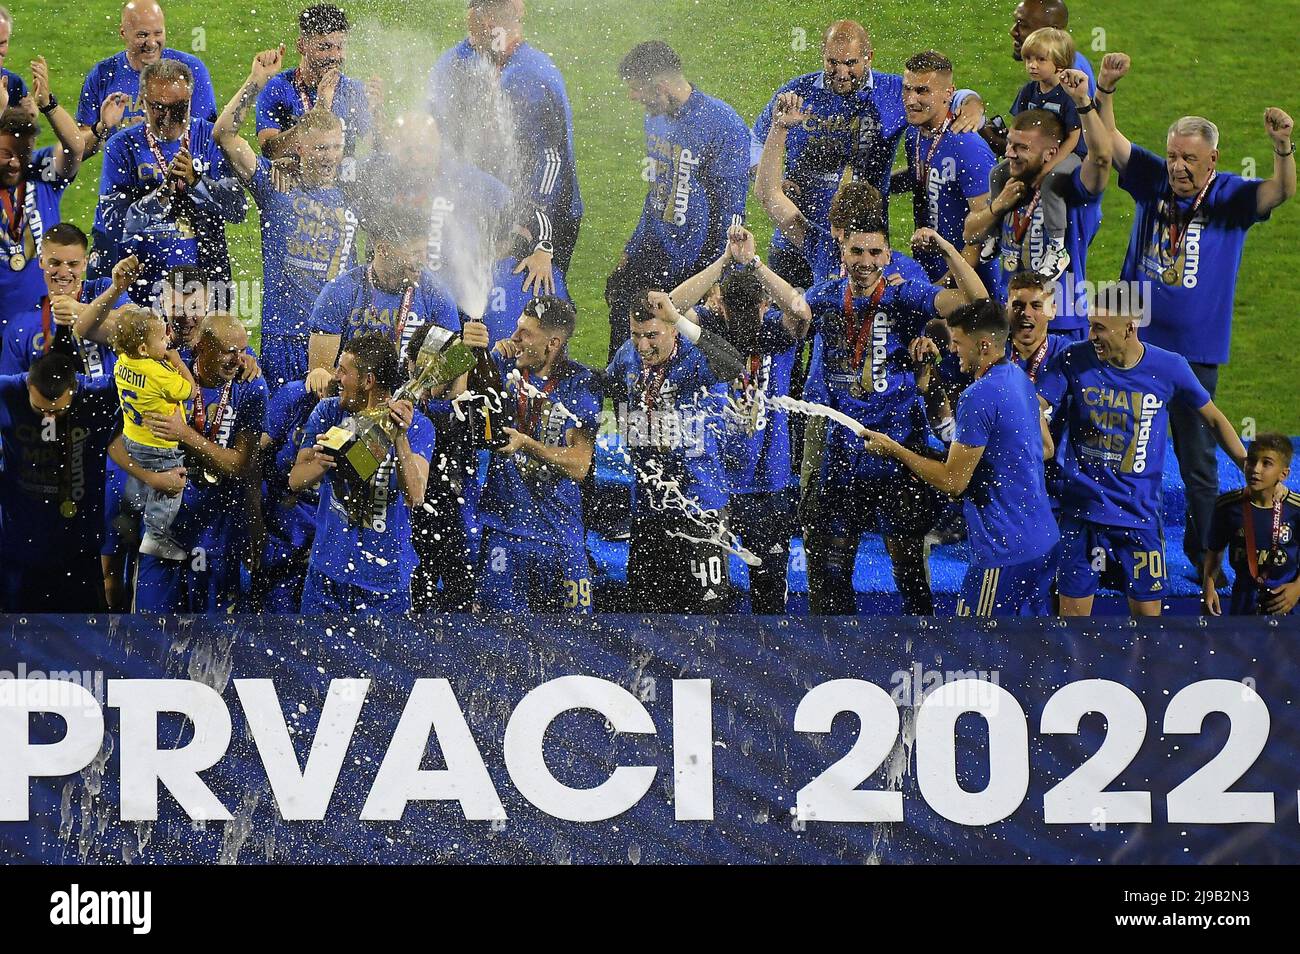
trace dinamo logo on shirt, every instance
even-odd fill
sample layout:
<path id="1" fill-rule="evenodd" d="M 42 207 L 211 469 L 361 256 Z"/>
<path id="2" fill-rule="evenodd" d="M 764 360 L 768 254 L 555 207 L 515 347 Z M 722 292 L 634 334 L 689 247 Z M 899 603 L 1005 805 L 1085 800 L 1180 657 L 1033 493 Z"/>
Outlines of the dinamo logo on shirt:
<path id="1" fill-rule="evenodd" d="M 651 166 L 654 186 L 652 205 L 664 222 L 680 227 L 686 225 L 695 173 L 702 160 L 689 149 L 660 137 L 651 136 L 649 142 Z"/>
<path id="2" fill-rule="evenodd" d="M 1188 225 L 1186 235 L 1177 256 L 1173 255 L 1173 244 L 1169 223 L 1170 216 L 1167 202 L 1162 200 L 1155 216 L 1156 222 L 1146 247 L 1143 252 L 1140 267 L 1144 272 L 1166 284 L 1180 285 L 1189 290 L 1197 287 L 1202 236 L 1205 220 L 1199 212 Z M 1172 270 L 1174 281 L 1170 282 L 1164 277 Z"/>
<path id="3" fill-rule="evenodd" d="M 875 393 L 883 393 L 889 390 L 888 368 L 889 346 L 889 336 L 892 330 L 893 320 L 883 311 L 878 311 L 873 318 L 872 328 L 870 361 L 872 388 Z"/>
<path id="4" fill-rule="evenodd" d="M 1036 269 L 1041 261 L 1046 245 L 1043 223 L 1043 211 L 1040 203 L 1033 212 L 1022 242 L 1016 242 L 1013 214 L 1009 213 L 1002 219 L 1001 264 L 1003 271 L 1012 274 Z"/>
<path id="5" fill-rule="evenodd" d="M 66 449 L 54 418 L 46 418 L 38 425 L 19 424 L 15 430 L 15 437 L 22 446 L 21 465 L 16 468 L 19 488 L 23 493 L 36 497 L 52 497 L 60 493 L 63 463 Z M 84 497 L 86 488 L 85 461 L 85 443 L 91 432 L 83 427 L 74 427 L 71 433 L 71 496 L 74 501 L 79 501 Z"/>
<path id="6" fill-rule="evenodd" d="M 1088 410 L 1090 427 L 1081 436 L 1081 449 L 1084 455 L 1118 465 L 1116 469 L 1124 473 L 1144 474 L 1148 469 L 1152 440 L 1163 439 L 1163 435 L 1154 433 L 1155 418 L 1165 404 L 1154 394 L 1138 391 L 1117 390 L 1091 385 L 1082 389 L 1082 400 Z"/>

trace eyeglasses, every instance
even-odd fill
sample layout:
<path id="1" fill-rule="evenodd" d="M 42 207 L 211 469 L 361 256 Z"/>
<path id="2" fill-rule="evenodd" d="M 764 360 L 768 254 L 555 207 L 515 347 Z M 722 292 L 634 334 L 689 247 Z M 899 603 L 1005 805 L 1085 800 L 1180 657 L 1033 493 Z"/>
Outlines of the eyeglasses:
<path id="1" fill-rule="evenodd" d="M 190 103 L 185 101 L 170 103 L 163 103 L 148 101 L 147 106 L 158 116 L 161 121 L 171 120 L 175 122 L 183 122 L 188 116 L 190 108 Z"/>

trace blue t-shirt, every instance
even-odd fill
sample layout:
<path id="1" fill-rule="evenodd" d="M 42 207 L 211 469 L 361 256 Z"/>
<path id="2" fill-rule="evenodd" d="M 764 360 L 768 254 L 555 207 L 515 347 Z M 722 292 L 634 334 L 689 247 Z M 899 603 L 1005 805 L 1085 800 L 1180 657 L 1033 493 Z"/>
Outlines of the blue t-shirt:
<path id="1" fill-rule="evenodd" d="M 806 229 L 803 251 L 812 268 L 815 287 L 823 282 L 841 277 L 840 245 L 833 237 L 828 229 Z M 803 392 L 803 400 L 826 404 L 828 397 L 822 374 L 822 355 L 823 347 L 821 335 L 814 335 L 810 352 L 809 364 Z M 883 270 L 886 277 L 898 275 L 906 281 L 929 282 L 928 276 L 916 261 L 898 251 L 892 251 L 889 265 Z"/>
<path id="2" fill-rule="evenodd" d="M 1235 573 L 1230 609 L 1232 615 L 1257 614 L 1260 588 L 1250 574 L 1246 545 L 1244 508 L 1248 508 L 1253 519 L 1253 534 L 1256 552 L 1256 569 L 1270 589 L 1295 581 L 1300 570 L 1300 493 L 1290 491 L 1283 502 L 1276 543 L 1273 536 L 1274 506 L 1259 507 L 1249 503 L 1249 492 L 1244 488 L 1221 495 L 1216 502 L 1209 533 L 1208 548 L 1213 551 L 1227 550 L 1229 562 Z"/>
<path id="3" fill-rule="evenodd" d="M 104 539 L 103 507 L 107 448 L 122 428 L 117 391 L 110 377 L 93 382 L 80 375 L 70 410 L 49 429 L 45 417 L 31 408 L 26 374 L 0 376 L 0 469 L 0 551 L 6 560 L 53 567 L 75 556 L 98 554 Z M 76 503 L 76 513 L 69 519 L 59 509 L 66 498 Z"/>
<path id="4" fill-rule="evenodd" d="M 695 89 L 676 115 L 646 115 L 645 130 L 650 186 L 639 223 L 625 250 L 631 259 L 647 256 L 662 263 L 670 275 L 693 274 L 699 265 L 718 257 L 725 245 L 726 232 L 734 216 L 743 216 L 749 184 L 749 128 L 729 104 Z"/>
<path id="5" fill-rule="evenodd" d="M 514 273 L 519 261 L 512 257 L 498 261 L 493 268 L 493 283 L 488 295 L 487 306 L 483 319 L 489 329 L 489 337 L 493 342 L 511 337 L 515 332 L 519 318 L 534 295 L 524 290 L 524 283 L 527 277 L 526 272 Z M 557 269 L 552 269 L 556 296 L 565 300 L 572 301 L 563 274 Z"/>
<path id="6" fill-rule="evenodd" d="M 992 366 L 962 393 L 955 411 L 955 441 L 969 447 L 985 448 L 962 499 L 974 567 L 1007 566 L 1035 559 L 1049 552 L 1060 538 L 1048 497 L 1044 476 L 1039 404 L 1034 385 L 1020 368 L 1005 360 Z"/>
<path id="7" fill-rule="evenodd" d="M 1067 218 L 1064 246 L 1070 257 L 1070 268 L 1062 277 L 1057 293 L 1057 313 L 1050 330 L 1059 333 L 1087 328 L 1088 288 L 1086 281 L 1086 258 L 1088 247 L 1100 226 L 1101 212 L 1101 194 L 1089 192 L 1082 183 L 1082 166 L 1073 172 L 1066 192 Z M 1037 270 L 1047 245 L 1041 203 L 1037 202 L 1037 189 L 1027 194 L 1020 207 L 1006 214 L 1001 221 L 996 296 L 1000 304 L 1005 305 L 1008 299 L 1010 277 L 1019 272 Z M 1027 214 L 1032 203 L 1033 210 L 1019 240 L 1016 236 L 1016 217 Z"/>
<path id="8" fill-rule="evenodd" d="M 16 105 L 27 93 L 27 88 L 22 77 L 6 68 L 0 68 L 0 74 L 7 85 L 10 105 Z"/>
<path id="9" fill-rule="evenodd" d="M 1087 155 L 1087 149 L 1082 134 L 1082 123 L 1073 100 L 1060 83 L 1047 92 L 1042 91 L 1037 81 L 1031 81 L 1021 88 L 1010 110 L 1011 115 L 1015 116 L 1024 111 L 1034 109 L 1045 110 L 1060 119 L 1066 136 L 1077 129 L 1081 132 L 1073 152 L 1082 158 Z"/>
<path id="10" fill-rule="evenodd" d="M 513 536 L 571 547 L 581 547 L 585 541 L 579 484 L 561 473 L 543 466 L 533 457 L 522 452 L 508 458 L 496 453 L 491 454 L 485 484 L 478 505 L 483 524 Z M 593 442 L 599 426 L 601 403 L 594 386 L 592 371 L 571 360 L 552 375 L 551 380 L 529 375 L 527 382 L 534 388 L 547 394 L 547 399 L 522 395 L 515 381 L 509 381 L 508 408 L 512 413 L 512 426 L 548 447 L 566 447 L 568 435 L 580 426 Z M 503 376 L 514 370 L 514 362 L 492 355 Z"/>
<path id="11" fill-rule="evenodd" d="M 393 335 L 403 357 L 415 330 L 429 322 L 449 330 L 459 332 L 460 322 L 454 301 L 444 287 L 426 270 L 422 271 L 418 284 L 409 293 L 409 305 L 404 316 L 401 308 L 408 295 L 407 291 L 391 293 L 376 287 L 369 277 L 369 266 L 356 266 L 325 285 L 312 310 L 310 332 L 342 336 L 340 346 L 356 335 L 371 331 L 381 330 Z"/>
<path id="12" fill-rule="evenodd" d="M 95 64 L 87 75 L 82 87 L 75 118 L 80 125 L 92 126 L 99 120 L 103 102 L 111 93 L 125 93 L 131 98 L 119 130 L 144 122 L 144 106 L 140 91 L 140 72 L 130 66 L 125 50 Z M 194 84 L 191 99 L 191 115 L 214 124 L 218 115 L 213 87 L 208 70 L 200 59 L 186 52 L 165 48 L 161 53 L 162 58 L 181 62 L 188 66 L 193 74 Z"/>
<path id="13" fill-rule="evenodd" d="M 23 208 L 20 240 L 14 241 L 6 230 L 0 229 L 0 330 L 12 315 L 35 305 L 45 293 L 46 288 L 39 260 L 44 235 L 53 226 L 61 221 L 61 198 L 70 181 L 61 179 L 55 174 L 52 162 L 52 146 L 35 150 L 24 176 L 26 183 L 24 201 L 14 209 Z M 9 259 L 19 251 L 26 257 L 26 265 L 17 273 L 9 267 Z M 16 197 L 16 187 L 8 190 L 13 208 Z M 8 219 L 1 213 L 0 218 L 7 227 Z"/>
<path id="14" fill-rule="evenodd" d="M 256 130 L 259 135 L 265 129 L 289 130 L 305 112 L 315 104 L 317 96 L 316 88 L 305 92 L 294 84 L 296 68 L 283 71 L 268 81 L 257 97 L 256 106 Z M 372 125 L 371 113 L 363 84 L 345 75 L 340 77 L 332 103 L 331 112 L 343 121 L 345 155 L 350 157 L 354 153 L 358 140 L 366 136 Z"/>
<path id="15" fill-rule="evenodd" d="M 333 477 L 328 473 L 319 485 L 320 496 L 309 567 L 336 582 L 350 584 L 375 593 L 396 593 L 408 587 L 418 559 L 411 542 L 411 526 L 408 505 L 399 484 L 395 450 L 391 450 L 373 480 L 366 486 L 366 500 L 361 507 L 366 517 L 364 524 L 353 521 L 341 499 Z M 303 441 L 310 442 L 351 416 L 339 403 L 338 397 L 321 400 L 308 420 Z M 407 435 L 413 453 L 430 460 L 434 447 L 434 425 L 417 410 Z"/>
<path id="16" fill-rule="evenodd" d="M 34 307 L 13 315 L 3 333 L 3 340 L 0 344 L 0 374 L 15 374 L 29 370 L 31 362 L 46 352 L 46 320 L 43 315 L 44 297 Z M 84 374 L 92 382 L 105 377 L 112 378 L 117 356 L 109 346 L 84 338 L 76 338 Z M 84 283 L 80 301 L 91 302 L 111 285 L 111 277 Z M 125 303 L 127 299 L 123 294 L 112 305 L 117 307 Z M 50 318 L 50 331 L 55 329 Z"/>
<path id="17" fill-rule="evenodd" d="M 1212 400 L 1183 357 L 1148 344 L 1136 366 L 1124 370 L 1099 360 L 1090 342 L 1079 342 L 1061 351 L 1038 379 L 1038 391 L 1057 414 L 1068 397 L 1068 443 L 1063 465 L 1065 484 L 1061 504 L 1063 514 L 1107 526 L 1153 530 L 1161 527 L 1161 480 L 1165 456 L 1169 401 L 1177 400 L 1197 410 Z"/>
<path id="18" fill-rule="evenodd" d="M 755 122 L 752 139 L 752 164 L 757 164 L 772 124 L 777 99 L 783 92 L 794 92 L 803 98 L 804 110 L 812 115 L 806 124 L 791 129 L 787 137 L 784 177 L 797 185 L 796 205 L 810 222 L 824 223 L 846 166 L 852 168 L 855 179 L 867 181 L 879 190 L 887 210 L 890 191 L 890 176 L 900 140 L 907 126 L 902 97 L 902 76 L 870 69 L 860 90 L 845 97 L 828 88 L 823 71 L 794 78 L 778 89 Z M 778 230 L 772 241 L 777 247 L 790 248 L 790 244 Z"/>
<path id="19" fill-rule="evenodd" d="M 428 101 L 444 141 L 456 152 L 501 181 L 515 184 L 519 198 L 544 211 L 552 220 L 576 222 L 584 214 L 576 169 L 572 112 L 563 77 L 549 56 L 526 42 L 519 43 L 499 71 L 493 66 L 486 67 L 494 74 L 507 101 L 513 129 L 513 149 L 492 149 L 484 156 L 478 128 L 462 119 L 481 111 L 479 84 L 485 64 L 467 39 L 443 53 L 431 71 L 428 82 Z"/>
<path id="20" fill-rule="evenodd" d="M 325 284 L 356 264 L 357 217 L 346 203 L 342 189 L 337 186 L 308 190 L 299 187 L 291 192 L 276 191 L 271 181 L 271 163 L 260 156 L 249 189 L 261 212 L 262 256 L 265 287 L 262 312 L 262 334 L 308 336 L 312 310 Z"/>
<path id="21" fill-rule="evenodd" d="M 212 136 L 212 123 L 193 117 L 186 137 L 193 158 L 200 168 L 198 181 L 164 208 L 156 192 L 170 163 L 181 149 L 182 141 L 154 141 L 165 165 L 161 169 L 147 138 L 147 125 L 142 123 L 115 134 L 105 146 L 95 227 L 110 247 L 98 248 L 100 267 L 107 270 L 121 258 L 134 253 L 140 258 L 142 273 L 133 290 L 133 301 L 148 308 L 148 293 L 173 265 L 197 265 L 213 277 L 230 280 L 230 268 L 225 225 L 243 221 L 247 210 L 246 196 L 234 172 Z"/>
<path id="22" fill-rule="evenodd" d="M 663 479 L 679 481 L 682 493 L 706 509 L 719 509 L 727 504 L 728 492 L 718 447 L 718 434 L 723 428 L 721 409 L 725 402 L 726 384 L 721 382 L 709 366 L 700 348 L 679 336 L 676 354 L 658 368 L 646 370 L 632 340 L 624 343 L 615 354 L 606 371 L 607 395 L 613 400 L 620 425 L 621 436 L 635 466 L 643 471 L 655 461 L 662 469 Z M 647 489 L 638 478 L 633 485 L 633 510 L 649 506 L 642 498 L 648 491 L 655 500 L 662 498 L 662 490 Z"/>
<path id="23" fill-rule="evenodd" d="M 1122 281 L 1144 281 L 1150 295 L 1151 323 L 1143 332 L 1143 340 L 1179 354 L 1196 363 L 1223 364 L 1229 359 L 1231 325 L 1236 283 L 1247 231 L 1254 224 L 1270 217 L 1257 214 L 1257 195 L 1261 181 L 1219 171 L 1187 229 L 1176 259 L 1170 238 L 1170 205 L 1172 198 L 1164 159 L 1134 144 L 1119 185 L 1133 196 L 1137 208 L 1121 275 Z M 1195 198 L 1173 200 L 1180 223 L 1190 212 Z M 1172 266 L 1174 283 L 1169 285 L 1162 277 Z"/>
<path id="24" fill-rule="evenodd" d="M 310 543 L 314 532 L 319 496 L 317 488 L 308 488 L 295 494 L 288 490 L 288 477 L 306 437 L 306 425 L 319 400 L 303 381 L 290 381 L 283 384 L 269 400 L 266 415 L 265 433 L 270 439 L 270 445 L 262 456 L 265 465 L 263 475 L 267 492 L 265 499 L 264 512 L 268 537 L 268 552 L 275 548 L 289 553 Z"/>
<path id="25" fill-rule="evenodd" d="M 819 395 L 825 394 L 826 402 L 873 430 L 887 434 L 902 443 L 910 443 L 925 427 L 925 415 L 908 351 L 911 341 L 921 334 L 927 321 L 938 316 L 934 303 L 940 289 L 926 282 L 906 281 L 898 285 L 885 284 L 874 308 L 871 297 L 854 297 L 851 302 L 853 328 L 846 317 L 844 299 L 850 280 L 846 277 L 823 282 L 804 295 L 813 316 L 813 330 L 822 340 Z M 838 441 L 840 431 L 849 436 L 847 429 L 837 428 L 831 432 Z M 854 341 L 847 337 L 852 330 Z"/>
<path id="26" fill-rule="evenodd" d="M 765 404 L 761 407 L 765 425 L 760 429 L 750 409 L 754 407 L 754 395 L 761 392 L 766 398 L 789 396 L 792 371 L 798 344 L 782 326 L 780 310 L 772 309 L 763 317 L 760 331 L 752 343 L 740 342 L 721 316 L 701 305 L 694 308 L 702 328 L 728 340 L 741 351 L 746 363 L 742 376 L 729 382 L 728 397 L 737 404 L 724 413 L 726 426 L 721 445 L 725 473 L 731 493 L 767 493 L 786 489 L 797 481 L 791 470 L 788 412 Z"/>
<path id="27" fill-rule="evenodd" d="M 909 125 L 904 135 L 904 146 L 907 157 L 908 175 L 913 192 L 914 223 L 917 228 L 930 227 L 960 250 L 965 246 L 963 235 L 966 217 L 970 211 L 970 200 L 989 192 L 989 174 L 997 162 L 992 150 L 978 133 L 943 133 L 936 145 L 934 135 L 923 135 L 918 127 Z M 932 281 L 938 281 L 949 269 L 941 253 L 927 249 L 917 253 L 917 260 Z M 996 265 L 990 262 L 980 266 L 977 271 L 987 288 L 992 288 L 995 280 Z M 926 170 L 926 182 L 917 190 L 916 179 L 922 169 Z"/>
<path id="28" fill-rule="evenodd" d="M 247 490 L 243 481 L 220 475 L 214 484 L 199 474 L 203 469 L 195 455 L 187 455 L 188 480 L 181 496 L 181 506 L 172 526 L 173 535 L 180 546 L 191 551 L 200 547 L 209 554 L 234 554 L 238 545 L 246 539 L 248 514 Z M 205 433 L 209 440 L 221 447 L 232 448 L 240 434 L 247 433 L 255 452 L 264 429 L 267 401 L 267 385 L 263 378 L 246 382 L 232 381 L 228 387 L 199 387 L 205 413 Z"/>
<path id="29" fill-rule="evenodd" d="M 1049 431 L 1055 446 L 1055 453 L 1052 459 L 1045 461 L 1045 475 L 1048 492 L 1054 508 L 1058 507 L 1064 483 L 1064 477 L 1061 466 L 1066 450 L 1067 414 L 1055 414 L 1049 422 Z M 1040 358 L 1038 352 L 1031 353 L 1028 358 L 1022 359 L 1008 341 L 1007 358 L 1027 374 L 1036 388 L 1040 379 L 1059 353 L 1075 342 L 1060 335 L 1048 334 L 1044 342 L 1046 347 Z"/>

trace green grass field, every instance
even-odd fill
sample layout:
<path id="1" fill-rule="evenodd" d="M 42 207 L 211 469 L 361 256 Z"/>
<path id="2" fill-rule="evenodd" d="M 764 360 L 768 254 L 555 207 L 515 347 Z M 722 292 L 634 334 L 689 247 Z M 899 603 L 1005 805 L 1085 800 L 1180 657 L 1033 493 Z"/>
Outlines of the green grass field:
<path id="1" fill-rule="evenodd" d="M 750 123 L 784 80 L 819 68 L 817 37 L 824 24 L 843 15 L 863 16 L 875 39 L 877 68 L 897 72 L 908 55 L 930 46 L 955 60 L 958 84 L 978 89 L 994 111 L 1003 112 L 1026 77 L 1010 56 L 1009 22 L 1016 0 L 885 0 L 867 5 L 814 1 L 795 5 L 769 0 L 556 0 L 530 3 L 526 27 L 529 40 L 553 56 L 566 78 L 574 112 L 580 179 L 587 210 L 569 281 L 581 318 L 574 353 L 580 360 L 603 362 L 607 338 L 603 285 L 637 219 L 644 194 L 640 109 L 628 101 L 614 71 L 619 58 L 637 41 L 664 38 L 682 54 L 689 76 L 705 91 L 729 101 Z M 1264 108 L 1274 104 L 1300 116 L 1295 82 L 1300 62 L 1291 2 L 1267 0 L 1246 6 L 1230 0 L 1081 0 L 1072 4 L 1071 33 L 1095 65 L 1105 50 L 1129 52 L 1135 65 L 1116 102 L 1120 126 L 1132 139 L 1159 151 L 1169 122 L 1186 112 L 1206 115 L 1221 129 L 1221 169 L 1271 175 L 1272 153 L 1261 122 Z M 1294 201 L 1252 232 L 1239 282 L 1232 363 L 1222 374 L 1218 401 L 1232 421 L 1300 434 L 1300 367 L 1289 330 L 1300 311 L 1300 203 Z M 464 0 L 378 0 L 363 5 L 342 0 L 356 24 L 348 71 L 361 78 L 377 72 L 397 94 L 418 98 L 428 69 L 441 51 L 464 36 Z M 300 4 L 277 0 L 175 0 L 167 3 L 169 46 L 197 52 L 211 68 L 220 107 L 242 81 L 253 53 L 283 40 L 292 47 Z M 83 75 L 94 62 L 120 49 L 117 2 L 11 4 L 17 22 L 6 65 L 26 75 L 31 56 L 42 53 L 50 63 L 53 88 L 64 104 L 74 105 Z M 1133 204 L 1113 183 L 1104 203 L 1105 223 L 1090 252 L 1089 278 L 1116 278 L 1128 239 Z M 99 157 L 84 170 L 64 201 L 64 217 L 88 228 L 97 192 Z M 238 278 L 260 273 L 255 213 L 230 233 Z M 762 211 L 751 201 L 752 221 L 764 242 L 770 230 Z M 908 222 L 907 198 L 894 209 L 896 222 Z"/>

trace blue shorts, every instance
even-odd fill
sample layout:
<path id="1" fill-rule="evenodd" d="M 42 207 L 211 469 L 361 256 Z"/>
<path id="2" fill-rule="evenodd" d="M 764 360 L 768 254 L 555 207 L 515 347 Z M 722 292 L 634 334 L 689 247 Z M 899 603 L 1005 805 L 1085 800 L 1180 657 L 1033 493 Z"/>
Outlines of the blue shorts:
<path id="1" fill-rule="evenodd" d="M 1058 589 L 1060 596 L 1077 599 L 1093 596 L 1108 565 L 1117 562 L 1122 569 L 1128 597 L 1140 603 L 1162 599 L 1168 591 L 1163 528 L 1145 529 L 1106 526 L 1073 517 L 1062 516 L 1060 526 L 1061 535 Z"/>
<path id="2" fill-rule="evenodd" d="M 411 606 L 409 590 L 387 593 L 374 592 L 354 585 L 333 580 L 314 568 L 309 567 L 302 591 L 301 613 L 305 615 L 366 612 L 390 615 L 402 615 L 410 612 Z"/>
<path id="3" fill-rule="evenodd" d="M 585 544 L 569 546 L 517 537 L 493 528 L 484 527 L 478 567 L 476 604 L 483 610 L 512 613 L 533 612 L 564 612 L 572 614 L 590 614 L 593 610 L 593 591 Z"/>
<path id="4" fill-rule="evenodd" d="M 133 611 L 159 613 L 228 614 L 236 611 L 240 593 L 240 562 L 239 557 L 196 548 L 187 560 L 174 561 L 147 554 L 139 554 L 136 568 Z"/>
<path id="5" fill-rule="evenodd" d="M 969 566 L 962 583 L 955 613 L 960 617 L 1052 616 L 1051 585 L 1055 574 L 1059 548 L 1053 547 L 1048 553 L 1034 559 L 1015 564 L 992 567 Z"/>
<path id="6" fill-rule="evenodd" d="M 270 334 L 262 337 L 260 347 L 259 362 L 270 396 L 274 394 L 285 382 L 305 380 L 308 370 L 308 358 L 307 354 L 309 335 Z"/>

